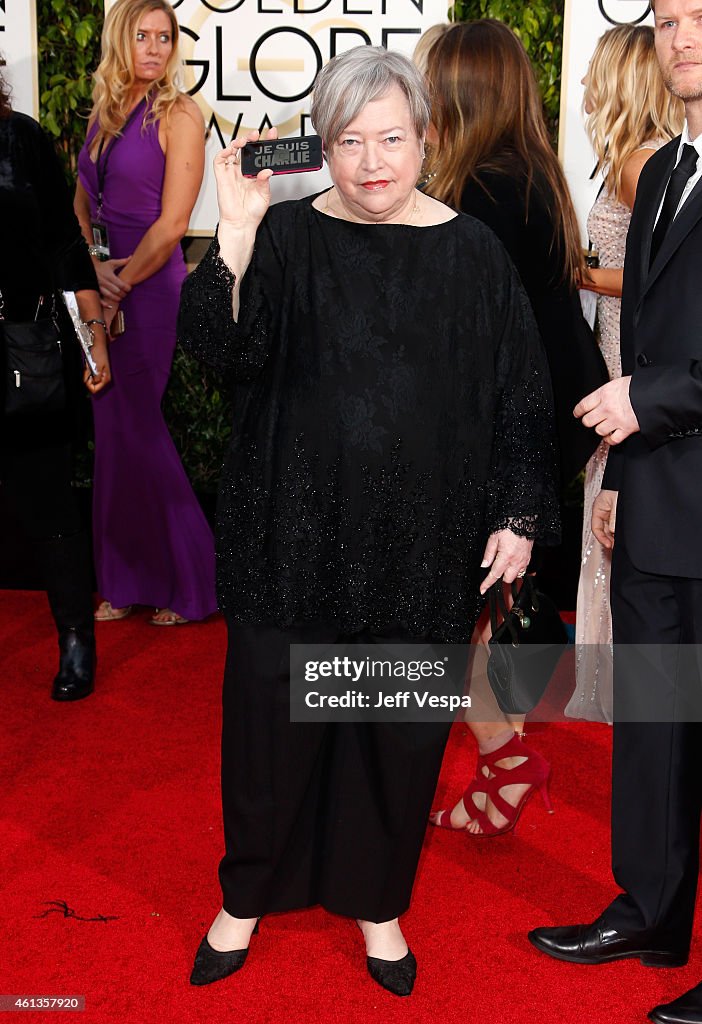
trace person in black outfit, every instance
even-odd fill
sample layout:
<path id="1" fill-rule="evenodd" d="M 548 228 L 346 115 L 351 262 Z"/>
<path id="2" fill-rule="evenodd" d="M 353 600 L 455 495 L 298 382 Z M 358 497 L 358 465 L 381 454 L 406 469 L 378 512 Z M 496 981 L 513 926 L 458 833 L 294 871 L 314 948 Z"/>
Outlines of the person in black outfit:
<path id="1" fill-rule="evenodd" d="M 10 109 L 8 88 L 0 78 L 0 215 L 7 244 L 0 249 L 0 292 L 2 296 L 2 316 L 9 321 L 32 321 L 37 313 L 48 317 L 55 301 L 60 324 L 67 396 L 66 412 L 43 416 L 6 416 L 0 404 L 0 491 L 10 502 L 43 571 L 49 603 L 58 632 L 60 667 L 53 683 L 52 698 L 70 702 L 88 696 L 94 688 L 95 654 L 92 597 L 92 567 L 89 538 L 81 520 L 72 488 L 71 436 L 79 395 L 82 357 L 74 329 L 57 290 L 75 291 L 83 319 L 90 324 L 94 338 L 93 355 L 99 371 L 94 378 L 85 371 L 85 384 L 93 394 L 102 389 L 110 380 L 107 346 L 97 283 L 89 253 L 73 211 L 71 196 L 53 145 L 34 120 Z M 0 320 L 0 364 L 4 362 Z"/>
<path id="2" fill-rule="evenodd" d="M 585 465 L 598 442 L 573 416 L 573 406 L 588 390 L 607 379 L 606 370 L 582 315 L 577 288 L 582 259 L 579 230 L 564 175 L 549 141 L 537 82 L 523 44 L 505 24 L 492 18 L 453 25 L 444 30 L 428 52 L 426 74 L 432 107 L 432 120 L 427 137 L 428 157 L 425 167 L 425 192 L 488 225 L 502 242 L 513 261 L 529 299 L 543 341 L 553 385 L 561 484 L 566 486 Z M 518 740 L 524 722 L 503 715 L 491 694 L 478 653 L 474 662 L 470 688 L 473 704 L 464 717 L 478 744 L 479 754 L 475 776 L 454 808 L 433 813 L 432 824 L 481 836 L 501 836 L 514 827 L 522 807 L 548 775 L 551 768 L 538 751 Z M 484 615 L 476 633 L 486 645 L 490 634 L 489 619 Z M 589 381 L 584 366 L 592 364 L 602 372 L 596 381 Z M 545 552 L 536 551 L 533 567 L 539 568 Z"/>
<path id="3" fill-rule="evenodd" d="M 598 442 L 573 416 L 573 407 L 588 391 L 581 351 L 581 312 L 578 289 L 583 263 L 580 232 L 565 177 L 549 140 L 538 83 L 522 42 L 503 22 L 488 18 L 454 25 L 440 36 L 427 55 L 427 78 L 432 106 L 432 121 L 427 138 L 426 193 L 488 224 L 502 242 L 516 267 L 533 310 L 546 351 L 553 387 L 562 485 L 568 485 L 583 468 Z"/>
<path id="4" fill-rule="evenodd" d="M 319 196 L 270 206 L 269 170 L 249 180 L 240 175 L 239 151 L 257 132 L 230 144 L 215 161 L 220 214 L 217 238 L 183 290 L 178 337 L 192 352 L 233 376 L 235 422 L 220 491 L 217 528 L 219 600 L 230 630 L 223 706 L 222 783 L 226 852 L 220 867 L 224 906 L 199 947 L 190 981 L 209 983 L 242 967 L 258 916 L 314 904 L 358 920 L 365 939 L 372 978 L 399 996 L 411 993 L 416 965 L 397 921 L 407 906 L 450 723 L 290 723 L 288 653 L 291 642 L 468 642 L 488 585 L 524 573 L 534 539 L 558 537 L 548 372 L 527 301 L 504 249 L 488 229 L 416 190 L 429 111 L 423 79 L 407 58 L 380 48 L 358 47 L 328 62 L 316 81 L 311 118 L 324 143 L 334 187 Z"/>
<path id="5" fill-rule="evenodd" d="M 641 172 L 627 240 L 622 297 L 621 332 L 622 377 L 593 392 L 575 408 L 578 417 L 611 445 L 602 488 L 593 505 L 592 526 L 597 540 L 612 551 L 612 610 L 614 649 L 614 722 L 612 784 L 612 869 L 621 891 L 592 923 L 533 929 L 528 938 L 539 950 L 561 960 L 591 965 L 636 958 L 645 966 L 678 967 L 688 962 L 699 873 L 700 815 L 701 682 L 699 645 L 702 634 L 702 549 L 698 542 L 702 488 L 702 362 L 699 355 L 702 302 L 698 268 L 702 249 L 702 28 L 698 4 L 689 0 L 655 0 L 655 47 L 668 90 L 684 101 L 686 118 L 682 134 L 655 153 Z M 658 1024 L 702 1024 L 702 983 L 677 999 L 654 1008 L 648 1016 Z"/>

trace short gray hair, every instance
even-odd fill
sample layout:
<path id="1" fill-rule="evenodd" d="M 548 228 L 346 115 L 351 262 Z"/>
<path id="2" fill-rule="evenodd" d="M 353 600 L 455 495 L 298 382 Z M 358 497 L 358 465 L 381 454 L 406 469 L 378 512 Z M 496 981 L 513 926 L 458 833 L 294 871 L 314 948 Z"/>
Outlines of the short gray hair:
<path id="1" fill-rule="evenodd" d="M 314 127 L 326 146 L 331 145 L 369 102 L 383 97 L 397 84 L 407 99 L 413 126 L 418 137 L 422 137 L 426 132 L 430 119 L 431 108 L 423 77 L 411 60 L 399 52 L 389 51 L 384 48 L 361 45 L 332 58 L 319 73 L 315 81 L 311 111 L 311 119 Z"/>

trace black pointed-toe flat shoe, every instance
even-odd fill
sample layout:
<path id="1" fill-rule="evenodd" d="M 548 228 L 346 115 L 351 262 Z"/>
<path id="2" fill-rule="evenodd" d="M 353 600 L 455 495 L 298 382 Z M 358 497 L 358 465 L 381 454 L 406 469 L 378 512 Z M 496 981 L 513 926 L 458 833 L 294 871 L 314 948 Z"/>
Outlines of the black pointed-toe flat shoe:
<path id="1" fill-rule="evenodd" d="M 206 985 L 225 978 L 241 969 L 245 963 L 249 952 L 248 948 L 229 951 L 218 951 L 212 948 L 205 933 L 197 951 L 190 978 L 190 983 L 197 986 Z M 259 930 L 257 921 L 252 934 L 256 934 Z"/>
<path id="2" fill-rule="evenodd" d="M 650 1020 L 657 1024 L 702 1024 L 702 982 L 675 1000 L 667 1004 L 662 1004 L 654 1008 L 648 1015 Z"/>
<path id="3" fill-rule="evenodd" d="M 389 961 L 367 955 L 367 969 L 372 979 L 381 986 L 392 993 L 399 996 L 409 996 L 413 990 L 417 969 L 417 961 L 409 948 L 407 954 L 401 959 L 397 961 Z"/>
<path id="4" fill-rule="evenodd" d="M 582 964 L 603 964 L 622 959 L 638 958 L 645 967 L 681 967 L 687 963 L 688 949 L 675 949 L 664 943 L 657 943 L 655 939 L 631 938 L 622 935 L 608 925 L 601 916 L 593 924 L 561 927 L 544 927 L 535 929 L 528 933 L 528 940 L 540 951 L 557 959 Z"/>

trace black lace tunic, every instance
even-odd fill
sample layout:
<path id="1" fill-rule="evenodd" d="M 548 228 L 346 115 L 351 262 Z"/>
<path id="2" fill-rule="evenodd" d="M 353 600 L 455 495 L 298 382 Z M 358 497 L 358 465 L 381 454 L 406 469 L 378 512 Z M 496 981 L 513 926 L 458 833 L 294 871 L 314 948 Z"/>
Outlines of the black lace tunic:
<path id="1" fill-rule="evenodd" d="M 217 240 L 183 287 L 179 339 L 196 357 L 232 375 L 235 411 L 231 446 L 223 471 L 218 510 L 218 592 L 221 609 L 240 622 L 288 625 L 324 620 L 351 634 L 367 626 L 382 632 L 396 626 L 414 636 L 450 642 L 468 641 L 480 607 L 481 556 L 488 534 L 504 527 L 546 542 L 558 538 L 558 514 L 553 482 L 554 452 L 548 372 L 535 324 L 515 271 L 494 234 L 464 214 L 436 227 L 361 224 L 335 219 L 313 208 L 309 199 L 272 206 L 259 228 L 253 258 L 242 282 L 239 322 L 233 320 L 231 306 L 233 276 L 220 258 Z"/>

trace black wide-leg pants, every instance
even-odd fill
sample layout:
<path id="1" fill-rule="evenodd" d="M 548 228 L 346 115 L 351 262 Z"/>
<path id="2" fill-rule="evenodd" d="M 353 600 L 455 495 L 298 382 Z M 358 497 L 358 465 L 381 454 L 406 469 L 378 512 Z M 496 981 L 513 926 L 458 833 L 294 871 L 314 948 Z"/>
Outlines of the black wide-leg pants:
<path id="1" fill-rule="evenodd" d="M 247 626 L 228 620 L 229 641 L 223 692 L 222 793 L 226 852 L 219 869 L 225 911 L 240 919 L 320 904 L 331 912 L 375 922 L 389 921 L 407 910 L 443 754 L 451 723 L 375 722 L 290 722 L 289 644 L 350 642 L 332 627 L 316 624 L 284 630 L 267 626 Z M 401 643 L 409 638 L 397 634 L 374 637 L 365 632 L 354 638 L 361 642 Z"/>
<path id="2" fill-rule="evenodd" d="M 32 541 L 31 550 L 42 578 L 60 638 L 68 629 L 78 631 L 82 643 L 92 643 L 94 639 L 92 554 L 89 535 L 85 528 L 71 483 L 72 457 L 70 445 L 63 437 L 60 422 L 51 433 L 52 421 L 47 421 L 46 437 L 39 424 L 30 423 L 24 428 L 15 424 L 12 433 L 4 431 L 0 437 L 0 502 L 7 501 L 24 535 Z"/>
<path id="3" fill-rule="evenodd" d="M 69 443 L 52 443 L 50 437 L 43 444 L 32 447 L 21 444 L 13 444 L 11 438 L 3 436 L 0 440 L 0 483 L 4 498 L 10 501 L 27 537 L 33 540 L 43 540 L 59 536 L 72 536 L 84 528 L 71 484 L 72 474 L 72 458 Z"/>
<path id="4" fill-rule="evenodd" d="M 606 910 L 607 923 L 628 937 L 655 936 L 662 949 L 686 950 L 690 943 L 698 878 L 702 765 L 702 725 L 700 721 L 700 653 L 702 642 L 702 580 L 654 575 L 639 571 L 627 555 L 624 532 L 620 528 L 613 553 L 612 576 L 612 606 L 614 645 L 614 714 L 612 816 L 612 851 L 614 879 L 625 892 Z"/>

